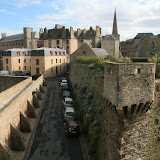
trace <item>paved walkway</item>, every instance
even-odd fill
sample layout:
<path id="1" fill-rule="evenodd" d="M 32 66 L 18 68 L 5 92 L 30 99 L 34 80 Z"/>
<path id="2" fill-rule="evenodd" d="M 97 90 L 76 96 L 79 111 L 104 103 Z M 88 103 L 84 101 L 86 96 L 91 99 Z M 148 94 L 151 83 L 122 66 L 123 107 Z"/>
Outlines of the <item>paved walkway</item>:
<path id="1" fill-rule="evenodd" d="M 40 120 L 37 129 L 34 142 L 31 151 L 29 158 L 29 160 L 84 160 L 81 148 L 78 137 L 72 137 L 66 136 L 64 130 L 63 111 L 60 86 L 59 84 L 60 80 L 60 77 L 56 77 L 54 78 L 49 78 L 47 79 L 48 85 L 48 91 L 46 99 Z"/>

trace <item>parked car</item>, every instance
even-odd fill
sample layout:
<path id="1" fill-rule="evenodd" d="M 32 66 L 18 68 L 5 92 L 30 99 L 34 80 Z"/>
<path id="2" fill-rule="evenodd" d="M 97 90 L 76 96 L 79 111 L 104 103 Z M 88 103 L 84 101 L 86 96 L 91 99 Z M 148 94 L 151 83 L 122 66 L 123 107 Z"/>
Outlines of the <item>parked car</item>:
<path id="1" fill-rule="evenodd" d="M 70 92 L 66 90 L 63 90 L 62 94 L 62 98 L 69 97 L 70 97 Z"/>
<path id="2" fill-rule="evenodd" d="M 32 75 L 32 80 L 35 80 L 41 76 L 41 74 L 36 74 Z"/>
<path id="3" fill-rule="evenodd" d="M 30 76 L 30 73 L 28 72 L 23 72 L 19 75 L 22 76 Z"/>
<path id="4" fill-rule="evenodd" d="M 66 121 L 65 126 L 65 131 L 66 135 L 80 135 L 80 129 L 79 124 L 75 121 Z"/>
<path id="5" fill-rule="evenodd" d="M 68 90 L 69 88 L 68 89 L 68 84 L 64 84 L 61 86 L 62 92 L 64 90 Z"/>
<path id="6" fill-rule="evenodd" d="M 68 80 L 63 80 L 60 82 L 60 86 L 62 86 L 64 84 L 68 84 L 67 81 Z"/>
<path id="7" fill-rule="evenodd" d="M 73 107 L 73 99 L 69 97 L 66 97 L 62 99 L 63 106 L 66 107 Z"/>
<path id="8" fill-rule="evenodd" d="M 67 78 L 63 77 L 62 79 L 61 77 L 61 82 L 63 80 L 67 80 Z"/>
<path id="9" fill-rule="evenodd" d="M 64 110 L 64 121 L 73 120 L 75 119 L 75 111 L 73 107 L 66 107 Z"/>
<path id="10" fill-rule="evenodd" d="M 5 70 L 1 70 L 3 71 L 0 71 L 0 75 L 2 76 L 5 76 L 9 74 L 9 71 Z"/>

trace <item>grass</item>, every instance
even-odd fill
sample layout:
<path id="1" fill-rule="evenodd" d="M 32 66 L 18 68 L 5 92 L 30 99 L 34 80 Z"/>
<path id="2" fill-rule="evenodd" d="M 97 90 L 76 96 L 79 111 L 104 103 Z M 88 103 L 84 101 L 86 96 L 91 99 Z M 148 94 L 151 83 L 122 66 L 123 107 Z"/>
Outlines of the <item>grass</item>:
<path id="1" fill-rule="evenodd" d="M 125 57 L 114 58 L 112 55 L 109 59 L 105 59 L 97 57 L 86 57 L 80 56 L 76 58 L 76 63 L 85 64 L 95 64 L 95 69 L 99 69 L 98 68 L 102 70 L 104 70 L 104 66 L 105 62 L 131 62 L 130 58 L 127 57 L 123 58 Z"/>

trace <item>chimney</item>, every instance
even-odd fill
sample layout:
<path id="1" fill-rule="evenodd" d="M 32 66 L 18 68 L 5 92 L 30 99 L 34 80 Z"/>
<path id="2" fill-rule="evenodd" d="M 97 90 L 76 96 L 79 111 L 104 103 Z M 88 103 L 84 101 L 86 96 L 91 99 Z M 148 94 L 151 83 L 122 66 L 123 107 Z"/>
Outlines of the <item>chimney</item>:
<path id="1" fill-rule="evenodd" d="M 4 38 L 6 37 L 6 33 L 2 33 L 1 35 L 3 39 Z"/>
<path id="2" fill-rule="evenodd" d="M 73 27 L 70 27 L 70 38 L 73 39 L 74 38 L 74 34 Z"/>

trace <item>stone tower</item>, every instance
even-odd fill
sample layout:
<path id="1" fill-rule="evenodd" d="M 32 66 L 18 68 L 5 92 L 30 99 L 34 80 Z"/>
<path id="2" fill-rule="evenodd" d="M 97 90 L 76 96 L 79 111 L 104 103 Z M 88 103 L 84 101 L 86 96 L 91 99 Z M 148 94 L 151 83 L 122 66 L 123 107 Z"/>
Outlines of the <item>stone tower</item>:
<path id="1" fill-rule="evenodd" d="M 23 28 L 24 36 L 24 48 L 30 48 L 30 42 L 32 37 L 31 36 L 31 30 L 33 29 L 26 27 Z"/>
<path id="2" fill-rule="evenodd" d="M 116 10 L 115 8 L 114 17 L 113 24 L 112 35 L 118 39 L 119 40 L 120 39 L 120 35 L 118 33 L 117 20 L 116 14 Z"/>

